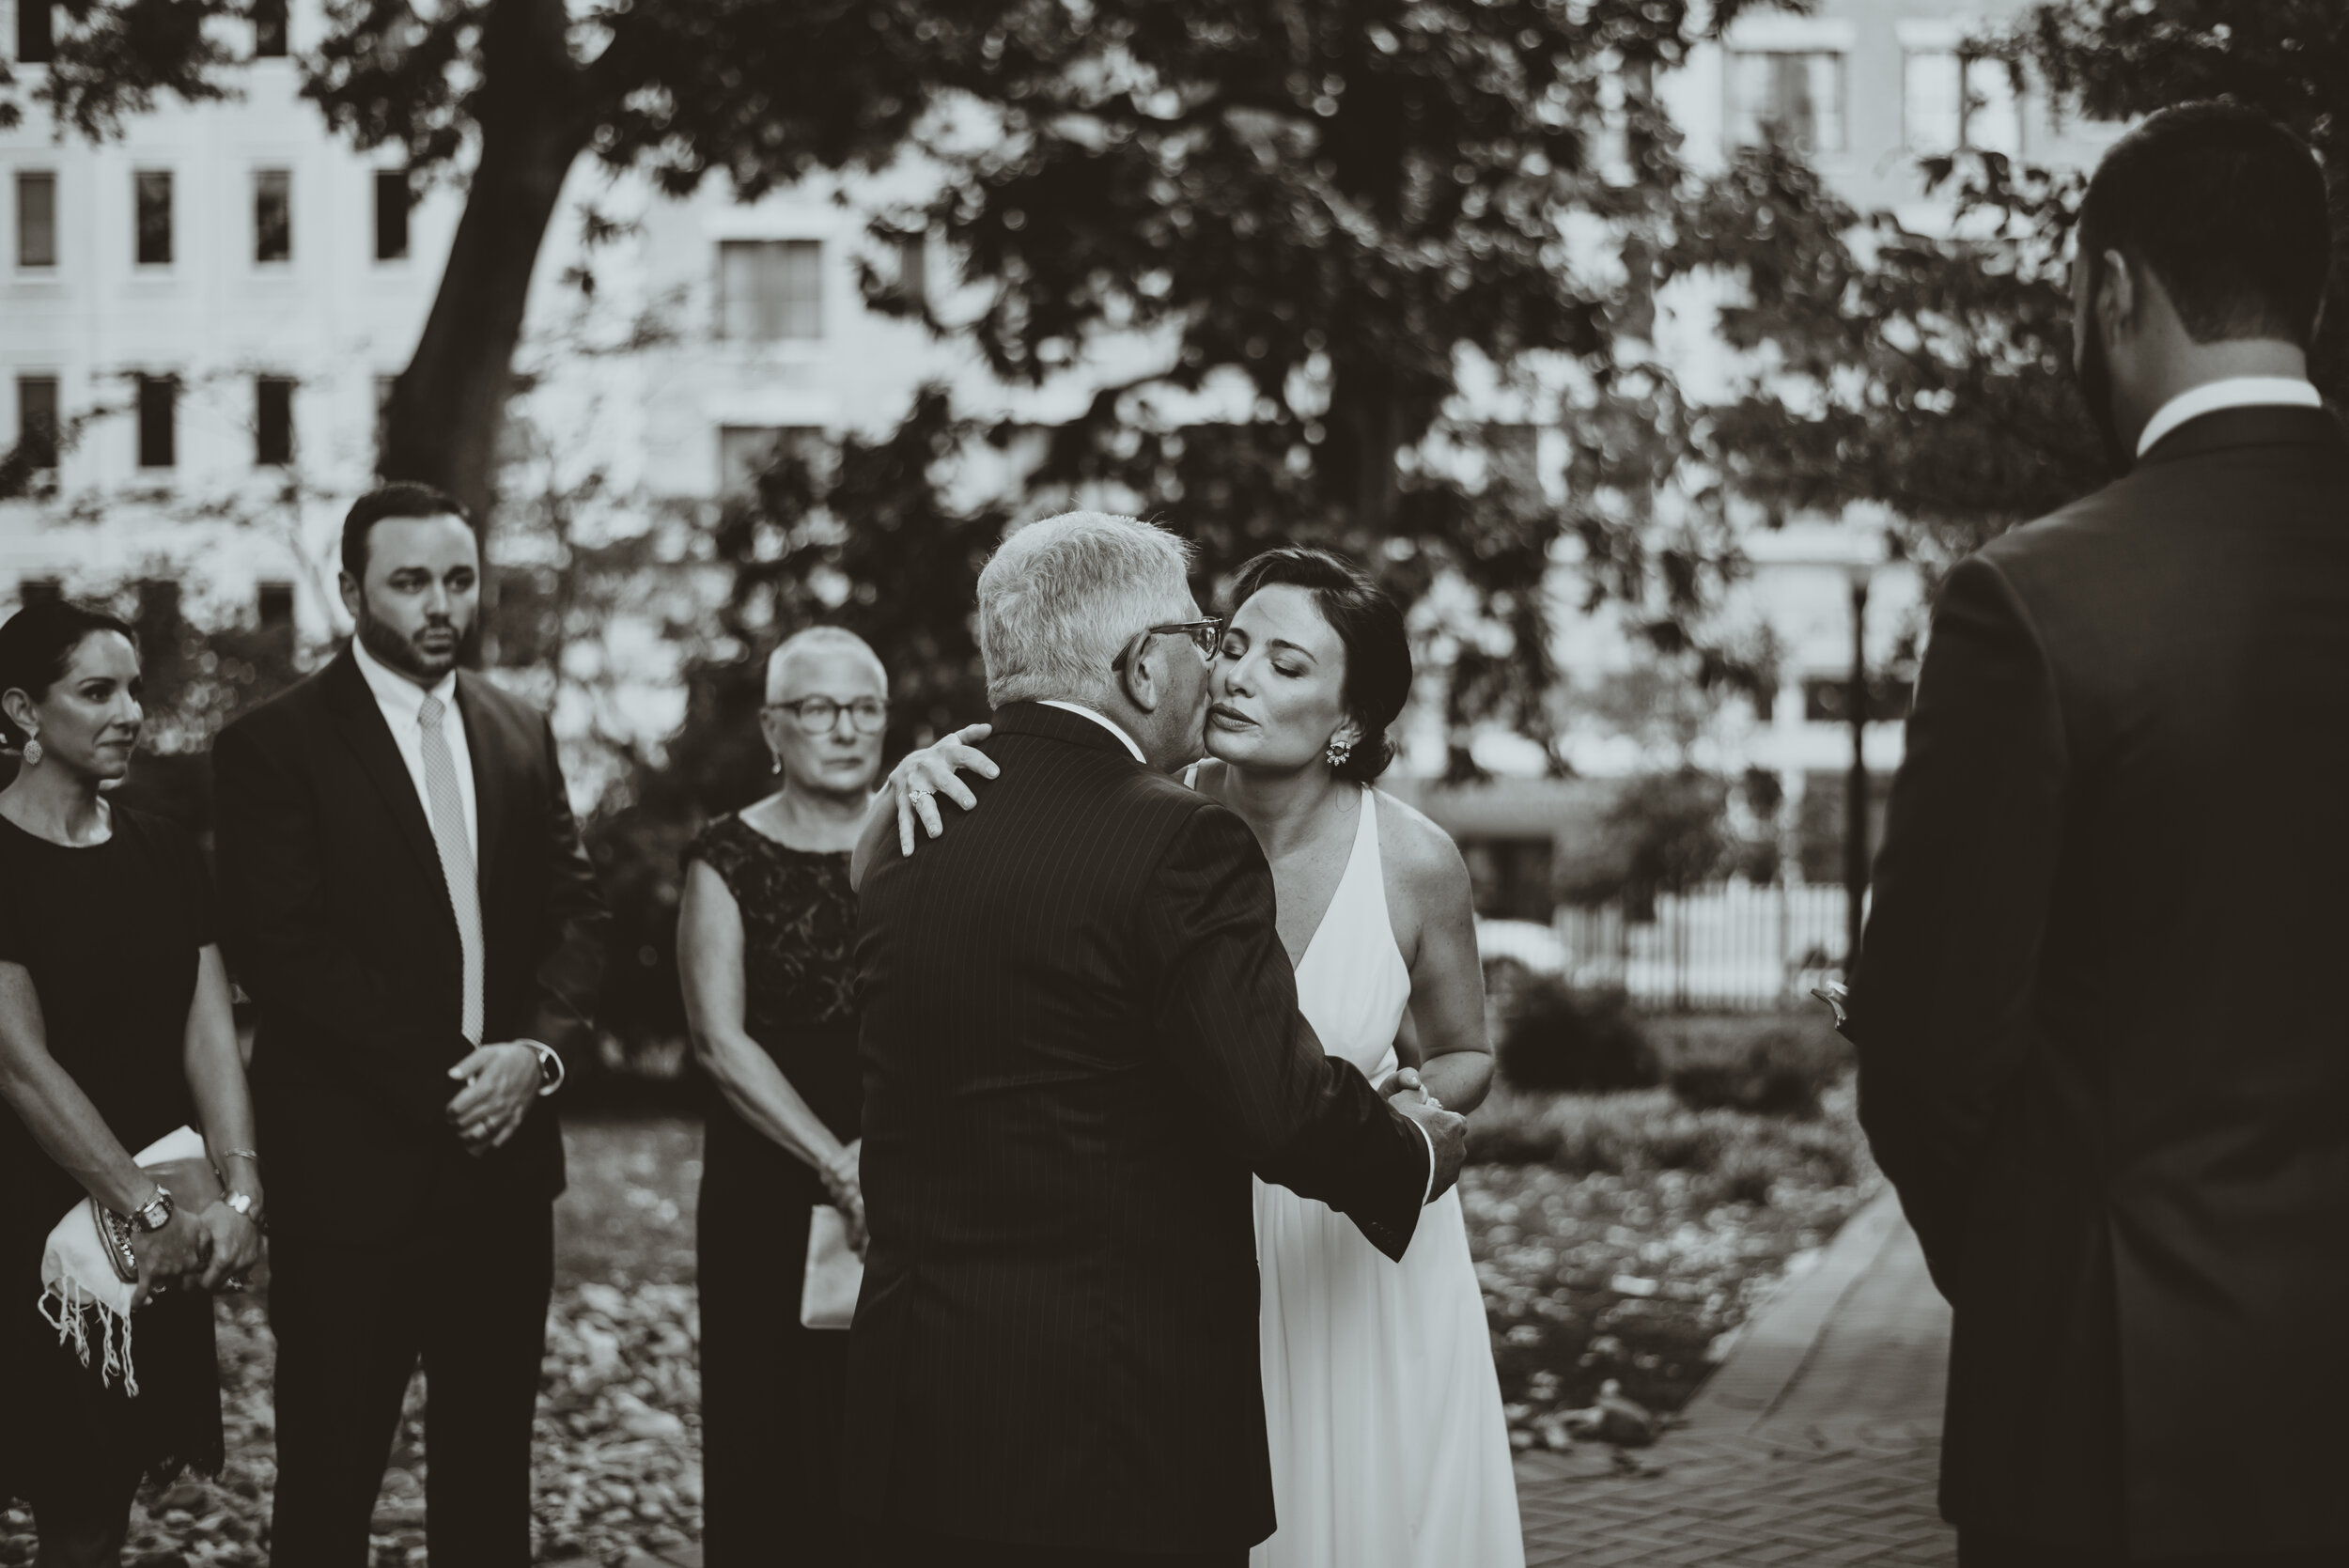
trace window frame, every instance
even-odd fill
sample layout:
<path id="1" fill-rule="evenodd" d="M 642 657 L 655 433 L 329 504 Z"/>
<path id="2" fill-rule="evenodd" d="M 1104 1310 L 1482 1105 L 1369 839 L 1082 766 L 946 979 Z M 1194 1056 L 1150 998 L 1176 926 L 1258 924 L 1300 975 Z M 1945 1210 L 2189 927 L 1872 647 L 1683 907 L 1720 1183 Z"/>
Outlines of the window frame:
<path id="1" fill-rule="evenodd" d="M 12 184 L 14 236 L 14 269 L 18 273 L 54 277 L 59 271 L 62 249 L 59 216 L 59 178 L 54 168 L 17 168 Z M 48 208 L 45 221 L 49 253 L 45 260 L 27 260 L 29 226 L 27 220 L 28 192 L 36 188 L 46 188 Z"/>
<path id="2" fill-rule="evenodd" d="M 257 165 L 251 170 L 250 210 L 252 228 L 251 264 L 257 269 L 291 268 L 295 256 L 294 232 L 293 170 L 289 165 Z M 264 220 L 264 201 L 273 180 L 282 181 L 284 254 L 274 256 L 263 255 L 268 231 Z"/>
<path id="3" fill-rule="evenodd" d="M 54 7 L 50 0 L 16 0 L 13 48 L 10 59 L 13 64 L 46 65 L 54 60 L 55 50 L 55 28 Z M 40 19 L 37 28 L 31 24 L 34 17 Z"/>
<path id="4" fill-rule="evenodd" d="M 168 271 L 176 266 L 176 181 L 173 169 L 167 168 L 136 168 L 132 169 L 133 220 L 132 263 L 135 270 L 142 272 Z M 149 259 L 146 254 L 148 236 L 147 199 L 149 180 L 161 180 L 162 196 L 162 219 L 161 233 L 163 256 L 160 260 Z"/>
<path id="5" fill-rule="evenodd" d="M 412 173 L 405 168 L 376 168 L 371 173 L 372 256 L 375 266 L 401 263 L 411 260 L 413 241 L 412 217 L 415 202 Z M 387 253 L 385 248 L 386 216 L 396 204 L 397 214 L 397 249 Z M 398 197 L 397 204 L 387 202 L 387 193 L 397 190 Z"/>
<path id="6" fill-rule="evenodd" d="M 1832 146 L 1817 133 L 1823 116 L 1812 107 L 1811 135 L 1806 141 L 1788 136 L 1788 143 L 1810 158 L 1838 158 L 1849 155 L 1851 148 L 1851 111 L 1850 50 L 1823 42 L 1734 46 L 1729 50 L 1724 72 L 1725 110 L 1724 121 L 1729 140 L 1735 146 L 1759 146 L 1772 124 L 1789 130 L 1782 120 L 1753 115 L 1750 127 L 1746 124 L 1749 116 L 1741 92 L 1742 67 L 1749 60 L 1768 60 L 1772 78 L 1771 98 L 1776 99 L 1779 76 L 1787 69 L 1780 62 L 1822 59 L 1833 62 L 1834 101 L 1832 110 L 1836 136 Z"/>
<path id="7" fill-rule="evenodd" d="M 257 374 L 254 379 L 255 407 L 254 435 L 255 439 L 254 465 L 255 469 L 293 467 L 298 451 L 298 434 L 295 401 L 299 383 L 293 377 L 275 374 Z M 271 407 L 272 396 L 282 398 L 282 442 L 273 444 L 271 440 L 272 420 Z M 282 456 L 271 456 L 272 444 L 282 446 Z"/>
<path id="8" fill-rule="evenodd" d="M 788 237 L 726 238 L 716 241 L 712 334 L 713 340 L 760 349 L 786 344 L 821 344 L 829 336 L 828 246 L 821 238 Z M 738 301 L 728 287 L 730 256 L 745 253 L 752 256 L 750 299 Z M 811 296 L 793 296 L 794 258 L 806 257 L 805 275 L 814 281 Z M 812 322 L 812 331 L 794 330 L 802 317 Z M 763 285 L 770 281 L 777 285 L 773 298 L 768 298 Z M 738 323 L 749 323 L 750 331 L 734 331 Z M 771 269 L 755 264 L 771 258 Z"/>
<path id="9" fill-rule="evenodd" d="M 177 428 L 180 385 L 178 375 L 142 373 L 137 374 L 135 402 L 137 469 L 143 473 L 168 473 L 177 471 Z M 159 450 L 163 453 L 162 460 L 153 460 L 150 455 Z M 152 423 L 161 410 L 160 427 Z"/>
<path id="10" fill-rule="evenodd" d="M 62 379 L 54 373 L 18 373 L 15 377 L 17 427 L 14 444 L 17 451 L 32 446 L 30 466 L 35 474 L 52 474 L 58 469 L 62 429 Z M 34 387 L 46 387 L 48 404 L 46 431 L 36 430 L 29 407 Z M 46 461 L 40 461 L 45 447 Z"/>

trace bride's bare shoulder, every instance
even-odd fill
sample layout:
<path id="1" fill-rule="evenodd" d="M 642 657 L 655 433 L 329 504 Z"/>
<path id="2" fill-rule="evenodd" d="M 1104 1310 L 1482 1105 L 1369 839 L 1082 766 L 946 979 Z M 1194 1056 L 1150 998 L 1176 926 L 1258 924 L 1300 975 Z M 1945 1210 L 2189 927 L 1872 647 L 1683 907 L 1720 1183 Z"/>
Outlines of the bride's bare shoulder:
<path id="1" fill-rule="evenodd" d="M 1382 790 L 1377 792 L 1379 846 L 1390 888 L 1403 893 L 1423 908 L 1439 907 L 1468 894 L 1470 883 L 1466 864 L 1452 836 L 1419 809 Z"/>

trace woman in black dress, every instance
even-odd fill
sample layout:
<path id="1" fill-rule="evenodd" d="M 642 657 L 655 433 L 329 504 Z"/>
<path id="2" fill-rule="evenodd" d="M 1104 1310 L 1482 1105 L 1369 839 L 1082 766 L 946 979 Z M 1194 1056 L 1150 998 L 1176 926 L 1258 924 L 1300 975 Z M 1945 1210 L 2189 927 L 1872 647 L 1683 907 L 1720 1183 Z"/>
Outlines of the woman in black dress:
<path id="1" fill-rule="evenodd" d="M 138 657 L 130 629 L 117 619 L 59 600 L 26 607 L 0 628 L 0 740 L 22 753 L 17 776 L 0 795 L 0 1498 L 22 1497 L 33 1506 L 42 1568 L 117 1563 L 137 1484 L 169 1478 L 187 1466 L 216 1473 L 224 1459 L 211 1305 L 207 1295 L 259 1261 L 260 1189 L 251 1109 L 201 862 L 190 836 L 165 820 L 109 804 L 100 785 L 124 776 L 140 730 Z M 92 1349 L 87 1365 L 42 1312 L 41 1260 L 47 1234 L 86 1196 L 131 1221 L 143 1297 L 132 1325 L 136 1397 Z M 133 1159 L 140 1149 L 191 1123 L 202 1129 L 231 1200 L 194 1213 L 178 1208 Z"/>
<path id="2" fill-rule="evenodd" d="M 688 1018 L 698 1057 L 722 1094 L 708 1114 L 698 1219 L 706 1559 L 710 1567 L 850 1561 L 851 1548 L 837 1500 L 848 1333 L 801 1327 L 800 1307 L 813 1206 L 830 1202 L 841 1211 L 860 1250 L 863 1232 L 856 1148 L 862 1103 L 852 958 L 858 908 L 848 877 L 849 855 L 872 796 L 886 714 L 887 675 L 867 644 L 842 629 L 821 628 L 789 639 L 770 660 L 762 729 L 783 781 L 778 792 L 710 824 L 689 847 L 678 941 Z"/>

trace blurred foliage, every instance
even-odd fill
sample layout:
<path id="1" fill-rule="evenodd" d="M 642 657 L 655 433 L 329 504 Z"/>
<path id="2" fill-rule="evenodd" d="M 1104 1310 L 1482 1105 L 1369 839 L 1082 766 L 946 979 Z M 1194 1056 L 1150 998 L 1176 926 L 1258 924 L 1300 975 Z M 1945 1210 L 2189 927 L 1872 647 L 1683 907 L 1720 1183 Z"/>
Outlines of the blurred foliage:
<path id="1" fill-rule="evenodd" d="M 1004 27 L 977 74 L 957 78 L 982 125 L 951 117 L 922 142 L 941 173 L 934 200 L 879 215 L 882 235 L 934 234 L 958 259 L 973 309 L 950 329 L 1012 388 L 1043 387 L 1080 365 L 1135 365 L 1066 416 L 1038 423 L 1033 409 L 960 432 L 1023 472 L 1006 510 L 1025 518 L 1081 502 L 1163 518 L 1199 542 L 1207 595 L 1241 560 L 1276 542 L 1327 542 L 1365 561 L 1408 603 L 1454 737 L 1451 772 L 1470 775 L 1467 725 L 1488 716 L 1544 740 L 1551 731 L 1541 697 L 1554 676 L 1543 582 L 1578 517 L 1542 484 L 1530 426 L 1455 418 L 1466 366 L 1486 365 L 1545 421 L 1556 411 L 1527 368 L 1545 360 L 1604 375 L 1619 327 L 1641 313 L 1644 279 L 1586 273 L 1569 233 L 1654 227 L 1681 178 L 1673 134 L 1651 85 L 1739 8 L 1640 3 L 1226 0 L 1200 7 L 1119 0 L 1073 11 L 1043 7 Z M 958 561 L 978 514 L 938 503 L 903 507 L 905 548 L 840 563 L 861 596 L 905 605 L 915 623 L 955 623 L 968 611 L 950 573 L 905 582 L 933 540 Z M 1661 582 L 1672 605 L 1692 610 L 1707 582 L 1674 555 L 1659 573 L 1625 564 L 1619 588 Z M 869 302 L 948 330 L 926 301 L 868 275 Z M 807 496 L 798 480 L 762 487 L 761 507 L 786 531 Z M 942 414 L 917 405 L 912 421 L 935 429 Z"/>
<path id="2" fill-rule="evenodd" d="M 1729 785 L 1717 775 L 1688 766 L 1675 771 L 1642 774 L 1628 780 L 1609 809 L 1598 831 L 1582 840 L 1583 852 L 1560 868 L 1558 894 L 1569 904 L 1590 907 L 1623 899 L 1627 920 L 1651 921 L 1658 893 L 1679 893 L 1725 875 L 1734 863 L 1737 844 L 1728 825 Z"/>
<path id="3" fill-rule="evenodd" d="M 1497 1049 L 1497 1063 L 1505 1080 L 1522 1089 L 1610 1090 L 1652 1086 L 1659 1081 L 1657 1060 L 1627 994 L 1619 988 L 1578 990 L 1553 975 L 1524 976 L 1515 987 Z"/>
<path id="4" fill-rule="evenodd" d="M 1953 202 L 1956 219 L 1945 236 L 1913 234 L 1888 213 L 1855 213 L 1790 149 L 1771 145 L 1743 151 L 1683 200 L 1655 260 L 1658 281 L 1707 273 L 1736 285 L 1718 320 L 1728 341 L 1752 352 L 1752 373 L 1739 395 L 1719 406 L 1642 427 L 1659 469 L 1704 474 L 1775 521 L 1797 510 L 1836 515 L 1854 503 L 1876 504 L 1894 515 L 1899 544 L 1935 573 L 2006 528 L 2054 509 L 2106 481 L 2097 438 L 2073 381 L 2065 250 L 2086 178 L 1976 152 L 1924 160 L 1927 185 Z M 2349 73 L 2325 66 L 2349 53 L 2349 10 L 2329 0 L 2059 0 L 2031 7 L 2004 33 L 1984 31 L 1984 45 L 2042 81 L 2063 111 L 2121 122 L 2175 103 L 2223 96 L 2263 109 L 2310 142 L 2325 159 L 2338 210 L 2349 209 Z M 2310 365 L 2318 385 L 2336 404 L 2349 397 L 2349 311 L 2327 311 Z M 2337 225 L 2336 280 L 2345 275 L 2349 225 Z"/>
<path id="5" fill-rule="evenodd" d="M 1853 1063 L 1850 1047 L 1830 1031 L 1808 1021 L 1776 1021 L 1735 1035 L 1695 1040 L 1677 1035 L 1659 1048 L 1666 1063 L 1665 1080 L 1682 1104 L 1695 1110 L 1728 1109 L 1762 1114 L 1808 1118 L 1819 1113 L 1822 1093 L 1847 1075 Z"/>

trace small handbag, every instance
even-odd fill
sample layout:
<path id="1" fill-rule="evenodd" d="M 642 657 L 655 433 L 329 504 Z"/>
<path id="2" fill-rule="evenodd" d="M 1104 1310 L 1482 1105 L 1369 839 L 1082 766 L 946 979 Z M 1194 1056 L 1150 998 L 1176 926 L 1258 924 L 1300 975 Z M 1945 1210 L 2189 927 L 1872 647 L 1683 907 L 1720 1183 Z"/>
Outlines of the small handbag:
<path id="1" fill-rule="evenodd" d="M 827 1203 L 813 1206 L 800 1319 L 805 1328 L 846 1329 L 850 1327 L 862 1284 L 864 1264 L 849 1242 L 846 1221 L 839 1210 Z"/>

